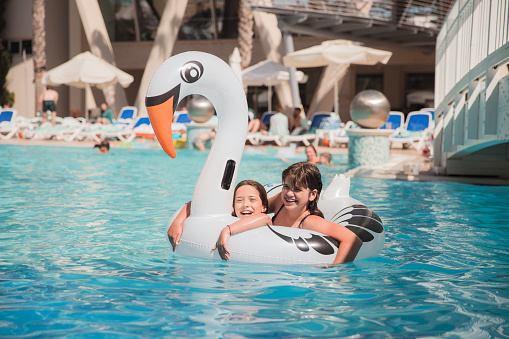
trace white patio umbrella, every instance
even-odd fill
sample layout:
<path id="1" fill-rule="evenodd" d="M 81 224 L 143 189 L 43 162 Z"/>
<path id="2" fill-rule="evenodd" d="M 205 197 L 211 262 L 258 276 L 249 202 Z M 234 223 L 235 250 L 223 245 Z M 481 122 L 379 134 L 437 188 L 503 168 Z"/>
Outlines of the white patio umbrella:
<path id="1" fill-rule="evenodd" d="M 121 70 L 115 66 L 87 51 L 77 55 L 68 61 L 44 73 L 42 79 L 42 83 L 47 85 L 58 86 L 63 84 L 74 87 L 86 89 L 87 96 L 91 93 L 90 86 L 94 86 L 100 89 L 104 89 L 111 85 L 118 83 L 125 88 L 129 86 L 134 80 L 133 76 Z"/>
<path id="2" fill-rule="evenodd" d="M 350 64 L 373 65 L 380 63 L 386 64 L 392 56 L 392 52 L 361 46 L 351 41 L 345 40 L 332 40 L 323 42 L 322 44 L 305 49 L 289 53 L 283 57 L 283 62 L 285 66 L 290 67 L 300 67 L 298 68 L 315 67 L 343 64 Z M 339 78 L 334 81 L 334 101 L 335 113 L 338 113 L 338 94 L 337 85 Z"/>
<path id="3" fill-rule="evenodd" d="M 268 86 L 268 107 L 269 111 L 272 110 L 272 87 L 285 81 L 289 81 L 290 76 L 289 73 L 288 68 L 281 64 L 270 60 L 266 60 L 258 63 L 247 68 L 242 71 L 242 77 L 244 85 L 249 86 Z M 301 71 L 297 71 L 296 75 L 298 83 L 306 83 L 309 77 Z"/>
<path id="4" fill-rule="evenodd" d="M 241 60 L 241 56 L 238 48 L 236 46 L 229 58 L 229 64 L 239 79 L 242 84 L 242 75 Z"/>

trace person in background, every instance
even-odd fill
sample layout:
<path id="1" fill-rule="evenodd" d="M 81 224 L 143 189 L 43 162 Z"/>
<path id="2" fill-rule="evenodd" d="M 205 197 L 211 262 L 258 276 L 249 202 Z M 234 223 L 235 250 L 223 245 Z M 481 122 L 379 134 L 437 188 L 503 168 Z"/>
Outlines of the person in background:
<path id="1" fill-rule="evenodd" d="M 108 106 L 104 101 L 101 105 L 101 111 L 100 115 L 97 119 L 97 123 L 104 124 L 111 124 L 113 123 L 113 119 L 111 111 L 108 107 Z"/>
<path id="2" fill-rule="evenodd" d="M 316 150 L 314 146 L 310 145 L 308 146 L 306 146 L 305 150 L 307 158 L 307 162 L 314 163 L 320 163 L 320 159 L 318 156 L 317 150 Z"/>
<path id="3" fill-rule="evenodd" d="M 331 153 L 327 152 L 323 152 L 319 157 L 320 163 L 323 164 L 328 164 L 326 165 L 332 164 L 332 157 Z"/>
<path id="4" fill-rule="evenodd" d="M 299 134 L 302 130 L 301 112 L 301 108 L 299 107 L 295 107 L 292 115 L 290 129 L 290 133 L 295 134 Z"/>
<path id="5" fill-rule="evenodd" d="M 216 130 L 212 130 L 209 132 L 204 132 L 199 134 L 195 136 L 192 143 L 194 147 L 201 151 L 205 151 L 205 143 L 214 139 L 215 139 L 216 134 Z"/>
<path id="6" fill-rule="evenodd" d="M 94 148 L 99 148 L 99 154 L 105 154 L 109 153 L 110 145 L 109 140 L 107 139 L 105 139 L 101 141 L 101 143 L 95 145 Z"/>
<path id="7" fill-rule="evenodd" d="M 56 115 L 57 117 L 56 107 L 59 97 L 58 92 L 48 87 L 42 94 L 39 99 L 39 104 L 42 105 L 42 123 L 45 123 L 47 120 L 47 115 L 49 111 L 51 114 L 51 122 L 54 127 L 56 124 Z"/>

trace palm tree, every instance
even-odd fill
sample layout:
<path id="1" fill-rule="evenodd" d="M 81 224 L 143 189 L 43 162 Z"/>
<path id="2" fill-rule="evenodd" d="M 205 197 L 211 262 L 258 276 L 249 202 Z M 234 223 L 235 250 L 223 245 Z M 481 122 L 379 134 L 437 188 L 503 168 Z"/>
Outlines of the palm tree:
<path id="1" fill-rule="evenodd" d="M 47 58 L 45 50 L 46 46 L 45 17 L 45 0 L 33 0 L 32 6 L 33 14 L 32 20 L 33 40 L 33 59 L 34 67 L 36 98 L 37 106 L 36 108 L 38 112 L 43 109 L 40 107 L 39 98 L 45 89 L 45 87 L 42 83 L 42 77 L 46 69 Z"/>
<path id="2" fill-rule="evenodd" d="M 240 0 L 239 7 L 239 17 L 238 32 L 239 30 L 238 38 L 239 50 L 241 57 L 241 67 L 244 68 L 248 67 L 250 65 L 252 56 L 253 40 L 253 26 L 254 24 L 253 13 L 248 3 L 248 0 Z"/>

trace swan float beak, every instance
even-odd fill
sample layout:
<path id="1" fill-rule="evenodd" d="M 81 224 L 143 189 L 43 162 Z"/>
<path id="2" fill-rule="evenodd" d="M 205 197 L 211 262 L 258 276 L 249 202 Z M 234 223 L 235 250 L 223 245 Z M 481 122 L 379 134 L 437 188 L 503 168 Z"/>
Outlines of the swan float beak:
<path id="1" fill-rule="evenodd" d="M 145 102 L 150 120 L 158 141 L 165 152 L 172 158 L 176 158 L 176 152 L 171 131 L 174 113 L 179 100 L 180 88 L 180 84 L 167 92 L 157 96 L 147 97 Z"/>

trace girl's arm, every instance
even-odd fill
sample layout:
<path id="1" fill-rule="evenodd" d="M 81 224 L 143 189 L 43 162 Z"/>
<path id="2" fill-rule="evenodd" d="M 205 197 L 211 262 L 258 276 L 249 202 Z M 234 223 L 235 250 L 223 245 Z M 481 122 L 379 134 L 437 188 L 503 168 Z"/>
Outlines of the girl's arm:
<path id="1" fill-rule="evenodd" d="M 339 241 L 340 243 L 337 254 L 332 264 L 332 265 L 353 261 L 355 258 L 363 242 L 351 231 L 345 227 L 326 220 L 318 216 L 310 216 L 304 220 L 302 227 L 311 230 L 316 231 L 333 238 Z"/>
<path id="2" fill-rule="evenodd" d="M 219 254 L 223 260 L 229 260 L 230 253 L 226 246 L 230 236 L 263 226 L 272 224 L 270 217 L 264 213 L 254 215 L 243 218 L 223 228 L 215 245 L 212 250 L 218 249 Z"/>
<path id="3" fill-rule="evenodd" d="M 168 237 L 174 252 L 176 247 L 179 243 L 180 239 L 183 229 L 183 224 L 185 220 L 189 217 L 191 210 L 191 201 L 183 206 L 179 213 L 170 226 L 168 230 Z"/>

